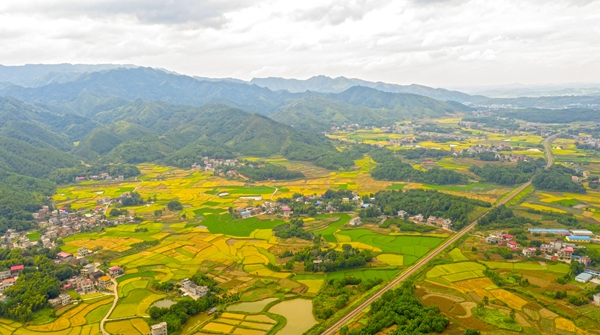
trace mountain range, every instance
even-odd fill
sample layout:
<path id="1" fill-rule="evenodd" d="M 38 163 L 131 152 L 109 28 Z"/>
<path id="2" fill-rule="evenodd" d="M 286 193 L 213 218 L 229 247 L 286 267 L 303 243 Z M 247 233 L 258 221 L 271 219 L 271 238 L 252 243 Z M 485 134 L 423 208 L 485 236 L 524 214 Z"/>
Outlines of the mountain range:
<path id="1" fill-rule="evenodd" d="M 106 65 L 64 65 L 30 65 L 19 67 L 0 67 L 0 170 L 38 178 L 47 176 L 49 171 L 79 165 L 83 161 L 87 163 L 126 163 L 157 162 L 184 167 L 193 163 L 201 156 L 233 157 L 239 155 L 264 157 L 278 155 L 295 160 L 304 160 L 332 168 L 348 167 L 353 164 L 351 159 L 340 153 L 322 133 L 334 125 L 357 123 L 378 126 L 400 121 L 469 113 L 476 106 L 491 104 L 498 106 L 544 107 L 549 109 L 527 109 L 527 115 L 541 115 L 558 106 L 582 107 L 600 104 L 600 96 L 502 99 L 491 99 L 481 96 L 471 96 L 460 92 L 415 85 L 402 86 L 344 78 L 314 77 L 304 81 L 275 78 L 254 79 L 249 82 L 232 79 L 195 78 L 158 69 L 130 66 Z M 587 109 L 578 117 L 583 120 L 595 115 L 593 109 Z M 509 110 L 503 115 L 523 115 Z"/>

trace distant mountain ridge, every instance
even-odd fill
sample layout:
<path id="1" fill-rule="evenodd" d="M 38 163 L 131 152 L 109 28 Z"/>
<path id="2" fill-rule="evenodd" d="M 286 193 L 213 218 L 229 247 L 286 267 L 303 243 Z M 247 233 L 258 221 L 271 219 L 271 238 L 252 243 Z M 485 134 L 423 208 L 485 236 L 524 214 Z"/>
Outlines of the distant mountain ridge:
<path id="1" fill-rule="evenodd" d="M 380 91 L 394 93 L 408 93 L 426 96 L 435 99 L 444 101 L 471 102 L 486 98 L 482 96 L 472 96 L 461 92 L 448 90 L 440 88 L 433 88 L 416 84 L 408 85 L 401 85 L 378 82 L 372 82 L 359 79 L 340 77 L 333 78 L 322 75 L 318 75 L 305 80 L 280 78 L 276 77 L 258 78 L 253 78 L 250 83 L 276 91 L 279 90 L 286 90 L 292 93 L 300 93 L 310 91 L 325 93 L 339 93 L 355 86 L 362 86 L 372 88 Z"/>
<path id="2" fill-rule="evenodd" d="M 28 64 L 20 66 L 5 66 L 0 64 L 0 83 L 3 82 L 23 86 L 38 85 L 45 80 L 41 78 L 67 76 L 71 79 L 82 73 L 103 71 L 118 68 L 133 68 L 138 66 L 132 65 L 98 64 L 95 65 L 62 63 L 64 64 Z"/>

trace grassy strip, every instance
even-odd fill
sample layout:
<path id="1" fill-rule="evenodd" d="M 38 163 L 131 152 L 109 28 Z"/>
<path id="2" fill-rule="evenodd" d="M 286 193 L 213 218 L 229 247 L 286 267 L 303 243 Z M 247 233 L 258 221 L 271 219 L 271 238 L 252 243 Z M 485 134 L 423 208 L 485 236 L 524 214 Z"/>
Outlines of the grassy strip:
<path id="1" fill-rule="evenodd" d="M 533 185 L 529 185 L 520 192 L 512 199 L 506 203 L 506 206 L 509 207 L 515 206 L 520 204 L 521 203 L 535 191 L 535 187 Z"/>

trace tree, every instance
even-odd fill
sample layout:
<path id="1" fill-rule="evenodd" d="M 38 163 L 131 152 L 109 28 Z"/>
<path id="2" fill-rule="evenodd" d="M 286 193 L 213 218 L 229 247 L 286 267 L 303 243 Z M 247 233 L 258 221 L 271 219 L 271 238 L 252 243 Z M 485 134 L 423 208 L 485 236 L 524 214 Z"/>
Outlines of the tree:
<path id="1" fill-rule="evenodd" d="M 484 305 L 488 305 L 489 303 L 489 298 L 486 296 L 484 296 L 483 299 L 483 303 Z"/>
<path id="2" fill-rule="evenodd" d="M 183 209 L 183 207 L 181 203 L 177 200 L 172 200 L 168 203 L 167 208 L 171 211 L 179 211 Z"/>
<path id="3" fill-rule="evenodd" d="M 122 212 L 119 210 L 115 208 L 114 208 L 110 210 L 109 215 L 113 217 L 116 217 L 122 215 Z"/>
<path id="4" fill-rule="evenodd" d="M 511 309 L 510 313 L 509 315 L 512 320 L 515 320 L 516 316 L 516 313 L 514 309 Z"/>

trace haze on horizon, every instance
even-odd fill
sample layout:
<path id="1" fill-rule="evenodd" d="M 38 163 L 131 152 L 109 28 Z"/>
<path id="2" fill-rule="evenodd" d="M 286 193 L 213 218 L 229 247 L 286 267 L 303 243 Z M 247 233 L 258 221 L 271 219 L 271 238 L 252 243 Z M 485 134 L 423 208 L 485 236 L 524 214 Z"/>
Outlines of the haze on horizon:
<path id="1" fill-rule="evenodd" d="M 406 0 L 402 1 L 380 0 L 311 0 L 298 3 L 282 0 L 206 0 L 202 1 L 138 0 L 128 1 L 106 0 L 23 0 L 0 3 L 0 65 L 39 63 L 131 64 L 168 69 L 183 74 L 207 77 L 231 77 L 245 79 L 270 76 L 303 79 L 316 75 L 339 76 L 400 84 L 418 84 L 440 87 L 488 86 L 512 84 L 583 83 L 597 82 L 600 75 L 600 1 L 560 1 Z"/>

